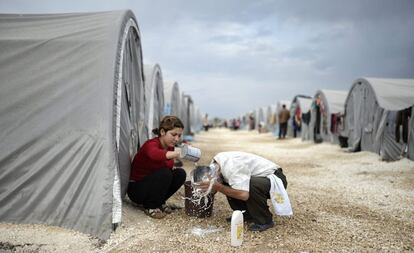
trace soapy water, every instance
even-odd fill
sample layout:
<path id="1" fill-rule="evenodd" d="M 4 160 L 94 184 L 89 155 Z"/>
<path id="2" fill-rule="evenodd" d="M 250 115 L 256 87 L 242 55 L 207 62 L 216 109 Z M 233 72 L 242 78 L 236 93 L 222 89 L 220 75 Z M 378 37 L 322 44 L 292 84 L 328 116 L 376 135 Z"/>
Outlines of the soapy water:
<path id="1" fill-rule="evenodd" d="M 212 186 L 211 182 L 210 185 L 208 192 L 204 192 L 200 189 L 198 189 L 194 187 L 192 187 L 191 197 L 183 197 L 184 200 L 189 200 L 189 201 L 203 210 L 206 210 L 210 208 L 213 202 L 209 198 L 209 194 L 211 190 Z"/>
<path id="2" fill-rule="evenodd" d="M 191 234 L 192 234 L 203 237 L 208 234 L 209 234 L 222 231 L 224 229 L 222 228 L 217 228 L 213 226 L 209 226 L 206 228 L 195 227 L 190 230 Z"/>
<path id="3" fill-rule="evenodd" d="M 194 175 L 194 170 L 190 172 L 191 181 L 191 186 L 192 190 L 191 197 L 184 197 L 183 199 L 189 200 L 190 202 L 199 207 L 203 210 L 206 210 L 211 207 L 211 206 L 213 202 L 209 199 L 211 191 L 216 180 L 216 178 L 215 173 L 211 173 L 207 170 L 203 171 L 201 175 Z M 200 182 L 209 182 L 209 186 L 207 190 L 205 191 L 199 188 Z M 195 162 L 195 167 L 198 167 L 196 163 Z"/>
<path id="4" fill-rule="evenodd" d="M 204 192 L 200 189 L 195 188 L 200 184 L 193 184 L 192 182 L 192 196 L 190 197 L 185 197 L 185 199 L 187 199 L 193 203 L 194 204 L 200 207 L 201 209 L 206 210 L 212 205 L 213 201 L 210 201 L 209 196 L 210 193 L 213 185 L 214 183 L 214 179 L 210 181 L 210 184 L 208 190 L 205 192 Z"/>

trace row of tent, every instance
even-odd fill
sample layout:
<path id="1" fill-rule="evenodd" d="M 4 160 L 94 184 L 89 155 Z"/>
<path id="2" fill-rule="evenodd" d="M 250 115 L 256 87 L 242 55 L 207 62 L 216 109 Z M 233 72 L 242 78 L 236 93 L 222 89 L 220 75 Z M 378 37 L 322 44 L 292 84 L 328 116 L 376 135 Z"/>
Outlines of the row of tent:
<path id="1" fill-rule="evenodd" d="M 135 16 L 130 10 L 93 13 L 51 14 L 34 15 L 0 14 L 0 149 L 0 222 L 55 225 L 84 232 L 105 240 L 122 220 L 122 202 L 128 186 L 131 160 L 139 148 L 151 136 L 151 130 L 157 127 L 163 115 L 175 115 L 181 118 L 185 126 L 184 135 L 191 135 L 201 128 L 202 115 L 195 105 L 190 95 L 181 93 L 177 82 L 163 81 L 160 65 L 144 65 L 141 46 L 141 36 Z"/>
<path id="2" fill-rule="evenodd" d="M 319 143 L 323 141 L 338 144 L 342 147 L 347 147 L 351 151 L 370 151 L 379 154 L 383 160 L 392 161 L 405 157 L 414 161 L 414 79 L 359 78 L 355 80 L 348 91 L 338 90 L 318 90 L 313 96 L 297 95 L 291 100 L 280 101 L 275 105 L 262 107 L 239 117 L 243 125 L 247 128 L 253 129 L 263 127 L 278 135 L 278 115 L 283 103 L 290 112 L 290 118 L 288 122 L 288 135 L 292 137 L 301 137 L 303 141 L 312 141 Z"/>

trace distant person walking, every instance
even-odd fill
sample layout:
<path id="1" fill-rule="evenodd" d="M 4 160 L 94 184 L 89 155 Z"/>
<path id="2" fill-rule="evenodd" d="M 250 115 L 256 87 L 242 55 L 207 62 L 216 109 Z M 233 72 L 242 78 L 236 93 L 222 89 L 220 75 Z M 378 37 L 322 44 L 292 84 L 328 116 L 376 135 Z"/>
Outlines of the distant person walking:
<path id="1" fill-rule="evenodd" d="M 237 119 L 235 123 L 235 126 L 234 130 L 238 130 L 239 129 L 241 124 L 240 119 Z"/>
<path id="2" fill-rule="evenodd" d="M 286 137 L 287 131 L 287 127 L 288 121 L 290 117 L 290 113 L 289 110 L 286 109 L 286 105 L 284 103 L 282 106 L 281 112 L 280 110 L 278 117 L 279 121 L 279 139 L 283 139 Z"/>
<path id="3" fill-rule="evenodd" d="M 249 118 L 249 130 L 254 130 L 255 128 L 255 119 L 252 113 L 251 115 L 250 113 Z"/>
<path id="4" fill-rule="evenodd" d="M 297 107 L 295 111 L 295 113 L 293 119 L 293 137 L 295 138 L 297 137 L 297 133 L 301 131 L 301 111 L 300 107 Z"/>

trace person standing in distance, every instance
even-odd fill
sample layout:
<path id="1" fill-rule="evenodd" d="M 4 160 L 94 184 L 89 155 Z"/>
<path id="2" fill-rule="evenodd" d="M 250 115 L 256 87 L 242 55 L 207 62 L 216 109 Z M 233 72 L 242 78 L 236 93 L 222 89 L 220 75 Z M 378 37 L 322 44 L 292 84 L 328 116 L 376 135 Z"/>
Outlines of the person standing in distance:
<path id="1" fill-rule="evenodd" d="M 286 109 L 286 105 L 284 103 L 282 106 L 281 112 L 280 110 L 278 117 L 279 121 L 279 139 L 285 139 L 287 133 L 288 121 L 290 117 L 290 114 L 289 110 Z"/>

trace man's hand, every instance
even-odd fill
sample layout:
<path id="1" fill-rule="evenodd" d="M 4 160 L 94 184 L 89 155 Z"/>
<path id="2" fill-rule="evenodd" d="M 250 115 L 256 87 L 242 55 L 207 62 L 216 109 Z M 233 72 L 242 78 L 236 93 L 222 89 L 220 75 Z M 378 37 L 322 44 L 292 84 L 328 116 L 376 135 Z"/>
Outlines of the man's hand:
<path id="1" fill-rule="evenodd" d="M 249 192 L 247 191 L 238 190 L 222 184 L 218 182 L 214 182 L 214 184 L 212 188 L 212 191 L 213 193 L 220 192 L 225 195 L 233 198 L 245 201 L 247 201 L 249 197 Z"/>
<path id="2" fill-rule="evenodd" d="M 210 183 L 210 181 L 204 181 L 196 183 L 195 184 L 197 187 L 199 189 L 204 192 L 205 192 L 209 189 Z"/>
<path id="3" fill-rule="evenodd" d="M 201 190 L 203 192 L 207 192 L 209 189 L 210 185 L 210 181 L 208 180 L 196 183 L 193 184 L 195 185 L 197 189 Z M 215 181 L 212 186 L 210 193 L 215 194 L 216 194 L 217 190 L 217 185 L 220 184 Z"/>

